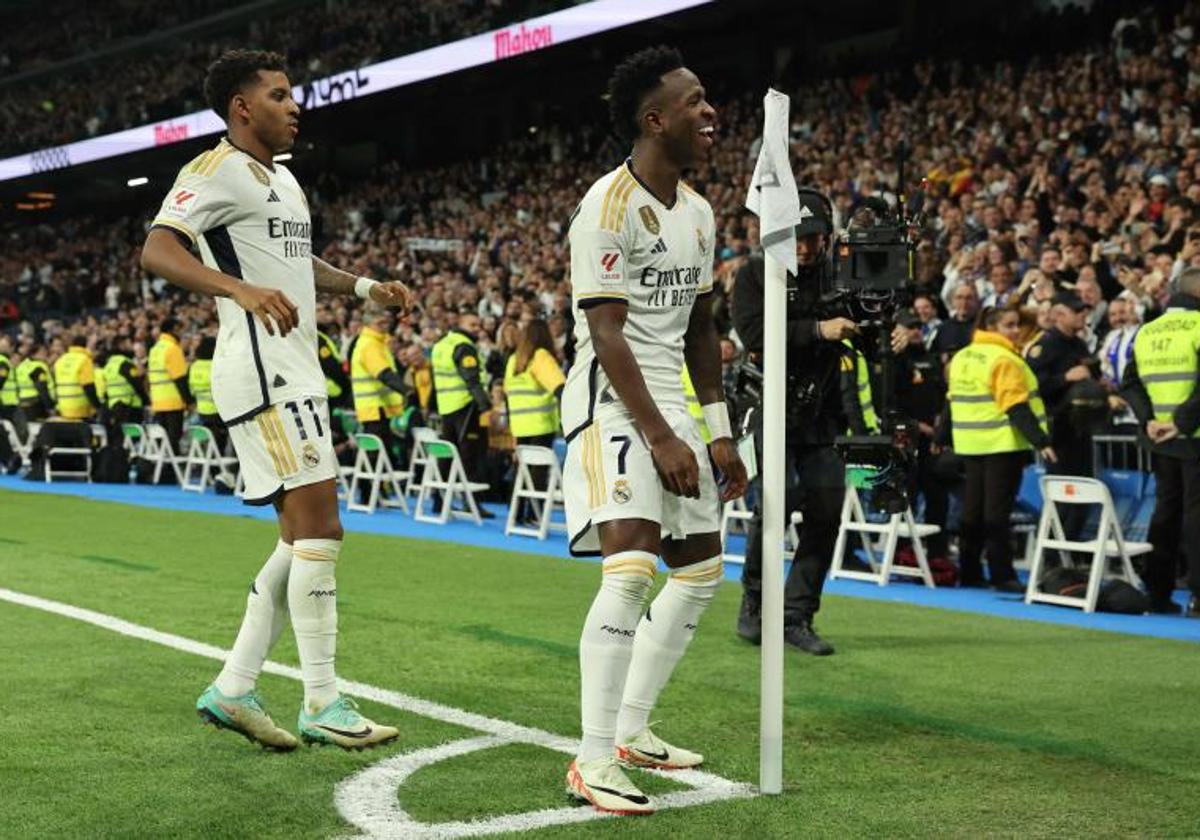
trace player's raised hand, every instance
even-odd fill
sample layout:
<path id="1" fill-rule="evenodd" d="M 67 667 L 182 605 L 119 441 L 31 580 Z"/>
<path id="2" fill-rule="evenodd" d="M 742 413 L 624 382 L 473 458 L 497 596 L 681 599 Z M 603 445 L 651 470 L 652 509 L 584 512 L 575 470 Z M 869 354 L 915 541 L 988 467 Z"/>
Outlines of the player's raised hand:
<path id="1" fill-rule="evenodd" d="M 242 284 L 237 287 L 232 296 L 233 300 L 243 309 L 251 313 L 259 320 L 270 335 L 275 335 L 277 328 L 279 336 L 286 336 L 298 323 L 299 314 L 297 308 L 287 296 L 279 290 L 257 287 L 247 284 Z"/>
<path id="2" fill-rule="evenodd" d="M 748 483 L 747 472 L 733 441 L 726 436 L 712 441 L 710 445 L 710 453 L 719 472 L 721 491 L 720 498 L 723 503 L 742 496 L 746 491 Z"/>
<path id="3" fill-rule="evenodd" d="M 676 495 L 694 498 L 699 498 L 699 466 L 692 448 L 676 435 L 672 434 L 660 442 L 650 444 L 652 458 L 666 489 Z"/>
<path id="4" fill-rule="evenodd" d="M 381 305 L 400 309 L 402 313 L 407 313 L 413 306 L 413 296 L 411 291 L 404 282 L 396 281 L 378 282 L 371 287 L 370 294 L 372 301 Z"/>

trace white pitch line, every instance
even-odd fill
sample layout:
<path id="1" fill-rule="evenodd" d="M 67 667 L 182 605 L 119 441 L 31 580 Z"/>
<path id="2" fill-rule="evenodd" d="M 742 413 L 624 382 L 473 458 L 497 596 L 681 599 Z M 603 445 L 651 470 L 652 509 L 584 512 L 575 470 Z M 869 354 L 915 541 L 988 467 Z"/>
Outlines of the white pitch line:
<path id="1" fill-rule="evenodd" d="M 484 736 L 455 741 L 437 747 L 396 755 L 365 768 L 337 785 L 334 799 L 343 818 L 373 838 L 453 838 L 520 831 L 607 817 L 591 808 L 565 808 L 499 816 L 474 821 L 428 824 L 417 822 L 399 807 L 396 794 L 399 783 L 422 766 L 475 751 L 513 743 L 526 743 L 571 755 L 579 748 L 577 740 L 527 726 L 482 715 L 369 684 L 339 679 L 339 689 L 344 693 L 432 719 L 488 733 Z M 123 635 L 222 662 L 230 652 L 218 647 L 123 620 L 114 616 L 0 587 L 0 600 L 66 617 Z M 654 797 L 658 809 L 695 806 L 703 803 L 756 796 L 755 788 L 701 770 L 649 771 L 695 789 Z M 263 671 L 301 682 L 301 672 L 294 667 L 267 660 Z"/>

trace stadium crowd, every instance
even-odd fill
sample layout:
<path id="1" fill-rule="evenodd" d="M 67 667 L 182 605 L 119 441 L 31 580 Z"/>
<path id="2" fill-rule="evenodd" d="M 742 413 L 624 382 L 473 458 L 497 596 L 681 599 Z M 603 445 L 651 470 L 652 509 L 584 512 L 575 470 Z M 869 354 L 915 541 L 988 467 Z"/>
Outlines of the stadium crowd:
<path id="1" fill-rule="evenodd" d="M 171 50 L 140 51 L 132 62 L 128 53 L 115 52 L 66 70 L 9 86 L 0 100 L 0 155 L 16 154 L 101 135 L 205 108 L 197 69 L 216 59 L 227 43 L 254 43 L 288 56 L 293 84 L 303 84 L 339 71 L 361 67 L 561 8 L 563 0 L 524 0 L 516 4 L 493 0 L 434 0 L 430 2 L 381 4 L 349 0 L 275 8 L 264 17 L 241 21 L 171 44 Z M 20 38 L 9 34 L 0 53 L 0 79 L 75 55 L 124 37 L 131 40 L 150 31 L 159 31 L 238 4 L 213 0 L 174 0 L 165 4 L 124 3 L 120 17 L 107 7 L 76 15 L 74 2 L 71 15 L 52 16 L 48 27 L 43 16 L 15 15 Z"/>
<path id="2" fill-rule="evenodd" d="M 815 81 L 794 92 L 790 141 L 797 179 L 830 195 L 840 227 L 869 199 L 897 200 L 899 143 L 912 150 L 908 170 L 924 178 L 925 216 L 916 228 L 916 300 L 902 321 L 912 329 L 914 352 L 932 353 L 942 365 L 970 341 L 981 306 L 1012 308 L 1021 318 L 1020 346 L 1049 392 L 1084 381 L 1085 415 L 1063 413 L 1055 422 L 1075 432 L 1133 420 L 1117 391 L 1137 327 L 1162 313 L 1184 268 L 1200 265 L 1200 125 L 1200 46 L 1194 39 L 1200 6 L 1193 1 L 1177 16 L 1162 16 L 1150 5 L 1139 16 L 1120 20 L 1110 39 L 1082 50 L 977 66 L 931 59 L 890 73 Z M 426 414 L 437 411 L 426 368 L 433 345 L 468 319 L 487 386 L 504 381 L 506 363 L 531 321 L 546 321 L 560 365 L 569 366 L 572 316 L 565 226 L 584 189 L 625 154 L 599 127 L 559 127 L 504 144 L 484 159 L 415 171 L 390 163 L 365 183 L 324 175 L 309 185 L 315 253 L 355 274 L 406 281 L 418 295 L 419 309 L 393 327 L 387 339 L 411 388 L 408 398 Z M 215 313 L 138 268 L 147 218 L 72 220 L 64 226 L 11 230 L 0 253 L 0 322 L 20 358 L 40 357 L 51 366 L 77 324 L 102 367 L 105 351 L 126 346 L 141 369 L 164 319 L 175 319 L 185 357 L 194 358 L 203 336 L 215 334 Z M 718 103 L 721 137 L 710 160 L 688 179 L 714 207 L 717 231 L 714 308 L 719 328 L 730 334 L 733 278 L 757 247 L 756 220 L 742 206 L 758 149 L 762 113 L 755 94 Z M 345 38 L 306 39 L 285 27 L 264 40 L 291 45 L 302 79 L 332 65 Z M 364 322 L 355 302 L 322 303 L 317 318 L 347 364 Z M 1056 359 L 1038 359 L 1040 338 L 1056 330 L 1087 348 L 1061 370 Z M 506 451 L 504 389 L 489 390 L 492 451 Z M 143 120 L 116 105 L 97 131 Z M 346 30 L 360 25 L 360 3 L 335 6 Z M 478 7 L 472 26 L 492 20 L 493 4 L 456 4 Z M 924 409 L 931 428 L 941 413 L 944 392 Z M 197 60 L 172 60 L 195 86 Z M 128 107 L 152 108 L 146 91 L 129 95 Z M 50 140 L 35 126 L 18 144 Z M 371 40 L 355 36 L 355 59 L 362 59 Z M 26 118 L 10 111 L 0 125 Z M 215 45 L 196 46 L 207 57 Z"/>

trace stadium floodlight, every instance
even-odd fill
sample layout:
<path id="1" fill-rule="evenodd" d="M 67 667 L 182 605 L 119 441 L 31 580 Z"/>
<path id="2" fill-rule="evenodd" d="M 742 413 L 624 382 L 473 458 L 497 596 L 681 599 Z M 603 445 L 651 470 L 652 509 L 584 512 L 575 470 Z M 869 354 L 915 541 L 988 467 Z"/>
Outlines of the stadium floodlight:
<path id="1" fill-rule="evenodd" d="M 149 181 L 148 177 L 136 177 L 128 180 L 126 185 L 129 187 L 138 187 L 147 184 Z"/>
<path id="2" fill-rule="evenodd" d="M 304 112 L 500 61 L 650 19 L 715 2 L 711 0 L 595 0 L 453 42 L 295 86 L 292 93 Z M 56 147 L 47 148 L 0 160 L 0 182 L 181 142 L 225 131 L 225 124 L 210 108 L 165 120 Z"/>
<path id="3" fill-rule="evenodd" d="M 273 162 L 285 162 L 291 160 L 293 157 L 292 153 L 288 152 L 284 152 L 273 156 Z"/>
<path id="4" fill-rule="evenodd" d="M 787 273 L 797 271 L 795 226 L 801 221 L 799 198 L 788 155 L 789 97 L 770 88 L 764 98 L 764 122 L 763 139 L 745 206 L 760 218 L 760 238 L 765 256 L 764 301 L 763 455 L 762 462 L 763 513 L 762 564 L 762 648 L 760 711 L 760 791 L 765 794 L 782 793 L 783 682 L 783 544 L 785 525 L 785 414 Z"/>

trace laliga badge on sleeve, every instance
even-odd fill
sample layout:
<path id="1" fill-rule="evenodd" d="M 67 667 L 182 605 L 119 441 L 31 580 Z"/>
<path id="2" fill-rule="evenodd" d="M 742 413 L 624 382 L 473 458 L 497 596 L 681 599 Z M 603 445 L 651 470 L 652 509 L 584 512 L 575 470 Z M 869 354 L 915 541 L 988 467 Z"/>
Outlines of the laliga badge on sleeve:
<path id="1" fill-rule="evenodd" d="M 748 482 L 752 481 L 758 476 L 758 469 L 755 444 L 753 435 L 748 434 L 738 439 L 737 448 L 740 457 L 746 469 Z"/>

